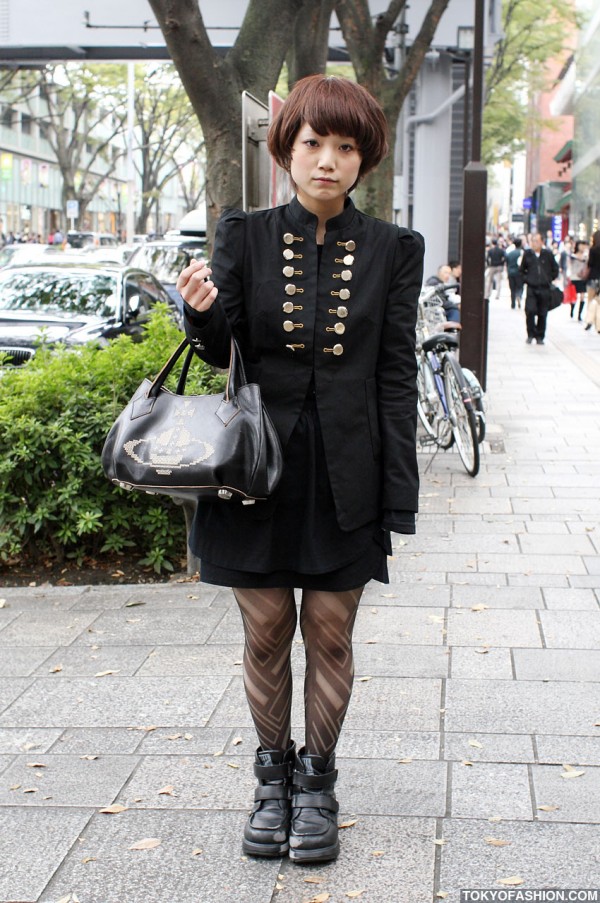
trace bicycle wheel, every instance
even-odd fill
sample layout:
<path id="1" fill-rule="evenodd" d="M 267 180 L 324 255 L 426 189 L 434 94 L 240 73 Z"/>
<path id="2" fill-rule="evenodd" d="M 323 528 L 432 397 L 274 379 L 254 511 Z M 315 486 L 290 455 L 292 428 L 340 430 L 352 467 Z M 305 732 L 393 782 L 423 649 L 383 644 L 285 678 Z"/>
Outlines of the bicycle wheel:
<path id="1" fill-rule="evenodd" d="M 471 391 L 471 395 L 477 427 L 478 442 L 481 444 L 485 437 L 486 425 L 484 399 L 484 394 L 481 386 L 478 380 L 472 371 L 466 367 L 461 367 L 464 376 Z"/>
<path id="2" fill-rule="evenodd" d="M 480 461 L 478 435 L 476 420 L 471 399 L 470 390 L 458 363 L 451 353 L 444 356 L 443 372 L 447 403 L 455 441 L 462 462 L 468 474 L 475 477 L 479 471 Z"/>
<path id="3" fill-rule="evenodd" d="M 451 425 L 438 390 L 435 376 L 430 362 L 426 356 L 420 356 L 418 363 L 417 383 L 418 391 L 417 410 L 419 418 L 427 434 L 443 449 L 449 448 L 454 440 Z"/>

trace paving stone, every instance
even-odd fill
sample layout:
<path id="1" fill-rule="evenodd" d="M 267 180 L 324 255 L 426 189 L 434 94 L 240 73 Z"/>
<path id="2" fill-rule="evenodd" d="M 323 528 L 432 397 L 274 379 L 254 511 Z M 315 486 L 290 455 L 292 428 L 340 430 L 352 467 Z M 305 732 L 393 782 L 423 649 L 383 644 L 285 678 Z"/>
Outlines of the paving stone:
<path id="1" fill-rule="evenodd" d="M 531 770 L 537 807 L 544 805 L 558 806 L 556 810 L 549 812 L 537 809 L 539 821 L 556 822 L 587 822 L 599 825 L 600 797 L 600 767 L 589 766 L 575 769 L 584 772 L 581 776 L 567 780 L 562 775 L 568 772 L 560 765 L 533 765 Z"/>
<path id="2" fill-rule="evenodd" d="M 486 733 L 466 733 L 446 731 L 444 735 L 444 759 L 448 761 L 455 760 L 459 762 L 465 760 L 475 762 L 508 763 L 532 763 L 535 759 L 532 738 L 528 735 L 521 735 Z"/>
<path id="3" fill-rule="evenodd" d="M 217 728 L 195 727 L 179 731 L 172 728 L 168 730 L 162 729 L 143 734 L 138 752 L 151 755 L 171 755 L 180 754 L 184 756 L 214 755 L 221 754 L 225 751 L 228 741 L 234 738 L 234 729 L 229 727 Z M 254 754 L 254 750 L 258 744 L 254 728 L 247 733 L 254 735 L 252 742 L 240 751 L 246 754 Z"/>
<path id="4" fill-rule="evenodd" d="M 154 646 L 120 646 L 100 645 L 96 648 L 83 644 L 59 648 L 39 666 L 35 672 L 37 676 L 44 677 L 50 674 L 57 680 L 67 677 L 93 677 L 106 671 L 113 671 L 123 676 L 130 676 L 136 673 L 140 667 L 153 652 Z"/>
<path id="5" fill-rule="evenodd" d="M 45 611 L 69 611 L 76 603 L 76 596 L 71 596 L 60 597 L 56 596 L 50 596 L 44 593 L 35 593 L 31 590 L 18 589 L 14 594 L 8 594 L 7 589 L 0 587 L 0 598 L 6 599 L 6 606 L 1 611 L 10 611 L 16 614 L 22 611 L 34 610 Z"/>
<path id="6" fill-rule="evenodd" d="M 451 678 L 503 679 L 512 681 L 513 676 L 510 648 L 489 648 L 481 646 L 476 648 L 469 646 L 462 647 L 456 646 L 451 649 Z"/>
<path id="7" fill-rule="evenodd" d="M 63 896 L 73 893 L 86 903 L 158 903 L 166 900 L 175 903 L 195 903 L 213 901 L 220 903 L 271 903 L 281 861 L 241 857 L 240 839 L 245 813 L 238 812 L 162 811 L 133 810 L 121 813 L 117 816 L 95 815 L 85 831 L 85 840 L 70 852 L 63 866 L 43 892 L 37 903 L 54 903 Z M 129 849 L 135 842 L 145 838 L 158 838 L 162 843 L 155 849 L 139 851 Z M 94 861 L 82 862 L 86 857 L 93 857 Z M 194 855 L 196 849 L 202 849 L 202 853 Z"/>
<path id="8" fill-rule="evenodd" d="M 80 756 L 61 754 L 32 754 L 18 756 L 12 765 L 4 772 L 0 781 L 0 806 L 11 806 L 18 802 L 22 806 L 63 807 L 72 806 L 76 807 L 105 806 L 112 802 L 132 773 L 138 761 L 138 757 L 104 755 L 94 759 L 85 759 Z M 45 764 L 45 768 L 31 768 L 27 763 Z M 19 790 L 10 790 L 10 785 L 20 785 Z M 36 788 L 36 792 L 25 793 L 26 788 Z"/>
<path id="9" fill-rule="evenodd" d="M 356 677 L 367 675 L 394 677 L 437 677 L 442 678 L 448 676 L 448 648 L 422 645 L 409 646 L 398 644 L 390 645 L 382 643 L 367 644 L 359 642 L 354 642 L 354 660 Z"/>
<path id="10" fill-rule="evenodd" d="M 30 729 L 10 728 L 0 728 L 0 753 L 20 753 L 29 752 L 30 754 L 47 752 L 61 734 L 61 729 L 46 729 L 34 728 Z"/>
<path id="11" fill-rule="evenodd" d="M 597 888 L 600 883 L 600 861 L 597 852 L 600 841 L 600 826 L 573 824 L 549 824 L 516 821 L 492 823 L 484 819 L 455 819 L 444 819 L 441 825 L 441 835 L 448 843 L 441 848 L 439 890 L 448 893 L 448 900 L 458 901 L 461 889 L 502 889 L 498 879 L 517 875 L 522 877 L 524 883 L 517 889 L 548 888 Z M 508 846 L 497 847 L 485 842 L 486 836 L 508 841 Z M 568 855 L 568 851 L 575 851 L 578 855 Z"/>
<path id="12" fill-rule="evenodd" d="M 542 644 L 535 611 L 504 610 L 494 609 L 475 611 L 468 609 L 452 609 L 448 611 L 448 631 L 447 640 L 450 646 L 481 646 L 487 644 L 491 646 L 525 646 L 536 647 Z"/>
<path id="13" fill-rule="evenodd" d="M 550 648 L 537 650 L 513 649 L 516 676 L 518 680 L 549 680 L 572 681 L 597 681 L 600 674 L 600 650 L 594 649 L 585 650 L 577 649 L 555 649 Z"/>
<path id="14" fill-rule="evenodd" d="M 582 610 L 596 611 L 598 608 L 598 601 L 593 589 L 583 589 L 567 588 L 561 589 L 546 587 L 543 591 L 545 607 L 550 610 Z"/>
<path id="15" fill-rule="evenodd" d="M 596 687 L 568 682 L 551 681 L 547 682 L 529 681 L 471 680 L 451 679 L 446 682 L 446 729 L 453 731 L 477 731 L 485 733 L 491 729 L 497 733 L 537 733 L 590 734 L 593 730 L 592 726 L 598 719 L 598 695 Z"/>
<path id="16" fill-rule="evenodd" d="M 569 535 L 569 530 L 567 522 L 557 521 L 542 521 L 537 520 L 533 521 L 525 522 L 525 529 L 527 533 L 537 535 L 543 534 L 558 535 Z"/>
<path id="17" fill-rule="evenodd" d="M 364 816 L 357 820 L 355 825 L 341 832 L 341 851 L 337 862 L 300 868 L 288 860 L 283 863 L 280 873 L 284 876 L 280 883 L 286 888 L 281 893 L 282 898 L 294 903 L 304 903 L 319 894 L 329 893 L 329 903 L 348 902 L 347 892 L 362 889 L 365 893 L 357 899 L 382 903 L 420 903 L 432 899 L 435 852 L 435 823 L 433 819 L 404 817 Z M 318 885 L 305 884 L 308 877 L 322 880 Z"/>
<path id="18" fill-rule="evenodd" d="M 45 647 L 67 646 L 74 642 L 81 632 L 86 630 L 95 620 L 98 616 L 98 612 L 42 611 L 34 611 L 20 612 L 18 617 L 0 632 L 0 646 Z"/>
<path id="19" fill-rule="evenodd" d="M 598 576 L 569 576 L 569 585 L 576 588 L 591 588 L 598 591 L 599 581 Z"/>
<path id="20" fill-rule="evenodd" d="M 353 635 L 356 643 L 363 643 L 369 640 L 381 643 L 396 643 L 400 645 L 434 645 L 442 643 L 442 632 L 444 617 L 444 608 L 417 608 L 399 607 L 395 608 L 389 607 L 364 606 L 359 608 Z"/>
<path id="21" fill-rule="evenodd" d="M 514 514 L 528 513 L 532 515 L 546 514 L 571 516 L 575 514 L 587 516 L 597 515 L 598 503 L 597 499 L 592 498 L 588 499 L 583 498 L 575 500 L 563 498 L 556 499 L 514 499 L 512 503 Z"/>
<path id="22" fill-rule="evenodd" d="M 17 609 L 11 611 L 7 608 L 3 607 L 0 611 L 0 638 L 2 635 L 2 631 L 20 616 L 20 611 Z"/>
<path id="23" fill-rule="evenodd" d="M 571 737 L 555 735 L 537 735 L 536 740 L 539 764 L 559 764 L 566 763 L 576 765 L 600 765 L 600 734 L 593 737 Z"/>
<path id="24" fill-rule="evenodd" d="M 536 609 L 544 607 L 544 603 L 541 589 L 537 587 L 491 586 L 487 587 L 473 586 L 461 586 L 455 585 L 452 591 L 452 608 L 469 608 L 475 605 L 484 604 L 490 608 L 523 609 Z"/>
<path id="25" fill-rule="evenodd" d="M 375 731 L 353 730 L 345 727 L 341 734 L 337 749 L 337 755 L 341 764 L 345 758 L 364 759 L 374 759 L 378 760 L 411 758 L 415 760 L 439 760 L 439 753 L 440 737 L 437 731 Z"/>
<path id="26" fill-rule="evenodd" d="M 92 755 L 131 755 L 137 751 L 147 734 L 141 731 L 124 728 L 67 728 L 57 739 L 51 748 L 51 754 Z"/>
<path id="27" fill-rule="evenodd" d="M 594 546 L 587 535 L 572 535 L 524 534 L 519 537 L 519 544 L 524 555 L 550 554 L 563 555 L 587 555 L 594 554 Z"/>
<path id="28" fill-rule="evenodd" d="M 345 722 L 345 726 L 349 729 L 378 730 L 384 725 L 389 730 L 438 730 L 440 702 L 441 682 L 436 679 L 404 678 L 381 678 L 375 677 L 366 682 L 356 681 Z"/>
<path id="29" fill-rule="evenodd" d="M 433 571 L 446 572 L 467 571 L 471 567 L 476 571 L 477 564 L 475 550 L 464 551 L 460 553 L 454 553 L 433 552 L 427 553 L 417 552 L 399 556 L 399 565 L 404 571 L 425 572 Z"/>
<path id="30" fill-rule="evenodd" d="M 450 572 L 447 576 L 448 583 L 452 585 L 498 588 L 507 585 L 507 576 L 497 573 L 478 573 L 472 572 L 454 573 Z"/>
<path id="31" fill-rule="evenodd" d="M 100 614 L 94 624 L 92 630 L 86 631 L 77 639 L 77 644 L 128 645 L 178 645 L 184 636 L 188 643 L 205 643 L 215 627 L 224 616 L 223 609 L 201 609 L 187 610 L 177 607 L 146 610 L 141 606 L 130 609 L 121 609 Z"/>
<path id="32" fill-rule="evenodd" d="M 336 789 L 336 795 L 342 809 L 358 815 L 397 815 L 440 816 L 446 812 L 446 787 L 447 765 L 439 761 L 413 761 L 406 764 L 395 762 L 361 759 L 345 759 L 337 764 L 339 774 Z"/>
<path id="33" fill-rule="evenodd" d="M 550 587 L 555 588 L 568 588 L 570 584 L 574 585 L 574 580 L 583 578 L 568 577 L 556 574 L 537 574 L 523 573 L 521 574 L 511 574 L 507 575 L 507 581 L 509 586 L 516 586 L 542 588 Z"/>
<path id="34" fill-rule="evenodd" d="M 0 808 L 0 863 L 10 863 L 10 867 L 0 869 L 0 900 L 10 903 L 14 901 L 38 901 L 47 883 L 69 851 L 77 843 L 77 839 L 92 814 L 92 810 L 71 808 L 67 809 L 11 806 Z M 75 857 L 79 851 L 75 848 Z"/>
<path id="35" fill-rule="evenodd" d="M 600 610 L 586 612 L 582 615 L 577 612 L 563 611 L 545 611 L 539 613 L 546 645 L 551 648 L 590 649 L 598 649 L 600 645 Z"/>
<path id="36" fill-rule="evenodd" d="M 517 509 L 512 507 L 512 503 L 510 499 L 486 497 L 480 498 L 479 496 L 475 497 L 471 497 L 457 498 L 452 500 L 450 511 L 454 514 L 472 513 L 479 514 L 502 514 L 517 513 Z"/>
<path id="37" fill-rule="evenodd" d="M 433 538 L 429 531 L 418 537 L 418 541 L 412 546 L 413 555 L 416 551 L 429 552 L 434 548 L 437 553 L 452 554 L 495 552 L 519 552 L 519 546 L 516 534 L 507 532 L 493 532 L 489 534 L 481 529 L 476 533 L 470 534 L 451 534 Z"/>
<path id="38" fill-rule="evenodd" d="M 450 587 L 433 583 L 426 585 L 399 583 L 392 582 L 388 585 L 383 585 L 373 580 L 365 589 L 360 604 L 363 609 L 368 605 L 374 606 L 441 607 L 447 607 L 450 603 Z"/>
<path id="39" fill-rule="evenodd" d="M 228 678 L 147 677 L 133 678 L 113 676 L 109 678 L 66 678 L 62 680 L 40 679 L 0 716 L 0 727 L 66 727 L 70 726 L 87 727 L 169 726 L 180 727 L 204 725 L 228 684 Z"/>
<path id="40" fill-rule="evenodd" d="M 0 678 L 0 712 L 4 711 L 32 684 L 32 680 L 13 678 Z M 2 723 L 0 719 L 0 724 Z"/>
<path id="41" fill-rule="evenodd" d="M 133 584 L 116 587 L 92 587 L 76 604 L 76 609 L 89 608 L 111 609 L 125 607 L 129 603 L 142 602 L 145 610 L 161 607 L 204 608 L 210 606 L 219 593 L 218 587 L 200 584 L 185 583 L 181 584 Z M 135 610 L 139 607 L 134 604 L 129 606 Z"/>
<path id="42" fill-rule="evenodd" d="M 6 770 L 13 762 L 16 756 L 5 754 L 0 754 L 0 774 Z"/>
<path id="43" fill-rule="evenodd" d="M 17 647 L 12 649 L 8 648 L 2 649 L 0 656 L 0 677 L 28 677 L 49 658 L 52 651 L 49 647 L 35 648 Z"/>
<path id="44" fill-rule="evenodd" d="M 586 574 L 585 566 L 582 558 L 575 555 L 550 555 L 546 554 L 526 555 L 505 554 L 499 555 L 493 553 L 479 556 L 478 565 L 479 569 L 484 572 L 496 572 L 521 574 L 525 572 L 532 574 Z"/>
<path id="45" fill-rule="evenodd" d="M 594 557 L 584 556 L 583 560 L 589 574 L 594 575 L 600 575 L 600 564 L 597 555 L 594 555 Z M 600 579 L 597 581 L 600 582 Z"/>
<path id="46" fill-rule="evenodd" d="M 244 640 L 243 626 L 241 616 L 237 606 L 232 606 L 223 613 L 218 623 L 211 631 L 209 637 L 206 642 L 210 645 L 213 644 L 223 645 L 230 644 L 243 644 Z"/>
<path id="47" fill-rule="evenodd" d="M 158 646 L 146 660 L 136 673 L 142 676 L 171 675 L 207 675 L 228 675 L 232 676 L 241 674 L 241 662 L 243 654 L 243 644 L 227 644 L 219 645 L 188 645 Z"/>
<path id="48" fill-rule="evenodd" d="M 529 783 L 528 767 L 524 764 L 503 764 L 483 762 L 475 762 L 471 765 L 465 765 L 460 762 L 452 762 L 451 815 L 456 818 L 495 818 L 527 820 L 532 819 L 532 804 Z"/>

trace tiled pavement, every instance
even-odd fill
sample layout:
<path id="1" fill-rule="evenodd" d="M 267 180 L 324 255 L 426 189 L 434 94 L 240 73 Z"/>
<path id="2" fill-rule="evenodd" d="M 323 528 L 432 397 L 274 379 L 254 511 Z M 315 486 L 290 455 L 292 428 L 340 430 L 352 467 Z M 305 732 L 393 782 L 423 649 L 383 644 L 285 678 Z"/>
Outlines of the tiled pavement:
<path id="1" fill-rule="evenodd" d="M 2 588 L 0 615 L 0 903 L 256 903 L 360 900 L 366 903 L 459 903 L 461 888 L 502 888 L 509 877 L 517 888 L 599 888 L 600 884 L 600 486 L 600 338 L 570 321 L 564 309 L 552 313 L 546 346 L 525 346 L 523 314 L 496 300 L 491 309 L 487 436 L 480 475 L 474 480 L 465 475 L 455 453 L 423 453 L 421 512 L 417 537 L 396 537 L 390 586 L 369 585 L 356 624 L 356 686 L 339 747 L 342 851 L 337 863 L 311 867 L 242 858 L 239 833 L 252 795 L 251 759 L 255 742 L 241 684 L 241 628 L 228 591 L 186 583 L 150 587 Z M 295 736 L 302 738 L 300 679 L 294 709 Z M 294 651 L 294 673 L 302 677 L 302 648 L 298 639 Z M 153 850 L 130 849 L 145 837 L 161 841 Z M 126 809 L 113 815 L 99 811 L 116 802 Z"/>

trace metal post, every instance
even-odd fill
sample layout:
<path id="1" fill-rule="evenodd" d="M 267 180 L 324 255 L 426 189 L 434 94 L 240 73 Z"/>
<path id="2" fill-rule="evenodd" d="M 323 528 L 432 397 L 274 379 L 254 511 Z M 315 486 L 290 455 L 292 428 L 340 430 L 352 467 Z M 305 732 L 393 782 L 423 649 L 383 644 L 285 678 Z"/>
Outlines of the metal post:
<path id="1" fill-rule="evenodd" d="M 134 226 L 135 182 L 135 173 L 133 159 L 134 125 L 134 78 L 135 74 L 134 69 L 134 64 L 131 60 L 128 64 L 128 93 L 127 116 L 127 194 L 126 217 L 126 243 L 133 244 Z"/>
<path id="2" fill-rule="evenodd" d="M 463 214 L 461 252 L 462 271 L 461 282 L 461 364 L 474 371 L 484 389 L 486 388 L 488 299 L 484 299 L 485 261 L 485 241 L 487 202 L 487 169 L 480 163 L 481 153 L 483 83 L 484 0 L 475 0 L 475 23 L 473 73 L 471 162 L 465 167 L 463 187 Z"/>

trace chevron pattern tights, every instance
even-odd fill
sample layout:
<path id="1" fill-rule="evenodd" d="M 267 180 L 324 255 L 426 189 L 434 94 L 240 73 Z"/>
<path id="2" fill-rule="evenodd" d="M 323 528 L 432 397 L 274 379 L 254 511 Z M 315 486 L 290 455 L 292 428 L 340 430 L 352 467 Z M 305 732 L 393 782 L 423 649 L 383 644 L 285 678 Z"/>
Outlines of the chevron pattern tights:
<path id="1" fill-rule="evenodd" d="M 300 611 L 300 625 L 305 647 L 306 663 L 304 690 L 305 712 L 305 743 L 307 752 L 327 757 L 334 751 L 351 696 L 354 672 L 352 648 L 352 633 L 359 603 L 364 587 L 336 593 L 303 589 Z M 245 637 L 244 662 L 244 686 L 261 747 L 265 749 L 286 749 L 290 742 L 292 689 L 290 654 L 297 621 L 296 607 L 293 590 L 284 588 L 248 589 L 235 588 L 234 593 L 242 615 Z"/>

